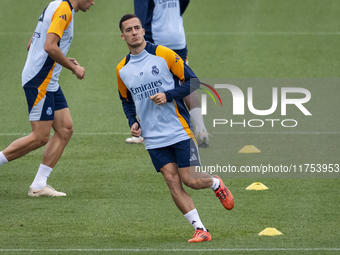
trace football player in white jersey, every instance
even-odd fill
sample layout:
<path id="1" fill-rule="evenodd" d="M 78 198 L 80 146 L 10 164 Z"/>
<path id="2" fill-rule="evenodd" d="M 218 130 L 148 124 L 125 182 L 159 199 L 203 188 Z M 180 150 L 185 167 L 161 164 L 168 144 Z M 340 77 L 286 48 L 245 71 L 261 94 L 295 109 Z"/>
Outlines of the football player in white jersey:
<path id="1" fill-rule="evenodd" d="M 188 52 L 186 43 L 186 39 L 182 16 L 186 9 L 190 1 L 191 0 L 173 0 L 169 1 L 163 0 L 134 0 L 134 4 L 135 14 L 139 17 L 146 32 L 145 37 L 146 40 L 157 45 L 162 45 L 174 50 L 187 64 L 187 54 Z M 190 111 L 190 115 L 195 123 L 196 136 L 199 147 L 209 147 L 209 135 L 205 126 L 201 108 L 200 100 L 197 92 L 195 91 L 184 99 L 186 105 Z M 126 139 L 126 143 L 139 143 L 143 141 L 142 137 L 134 137 Z"/>
<path id="2" fill-rule="evenodd" d="M 60 0 L 52 2 L 45 8 L 40 17 L 35 31 L 32 36 L 27 47 L 28 54 L 25 66 L 22 73 L 22 85 L 25 92 L 28 105 L 29 117 L 32 129 L 32 133 L 11 143 L 7 148 L 0 152 L 0 165 L 21 157 L 34 150 L 46 145 L 40 166 L 33 182 L 29 188 L 28 196 L 66 196 L 64 192 L 59 192 L 47 184 L 47 180 L 54 167 L 58 161 L 73 132 L 73 124 L 66 100 L 62 92 L 58 83 L 58 77 L 63 66 L 68 69 L 80 80 L 84 78 L 85 70 L 75 59 L 66 57 L 69 48 L 73 38 L 73 26 L 74 14 L 80 10 L 85 12 L 94 4 L 94 0 Z M 50 131 L 53 127 L 54 133 L 50 139 Z"/>
<path id="3" fill-rule="evenodd" d="M 116 71 L 119 94 L 125 114 L 128 119 L 132 136 L 143 136 L 145 140 L 145 147 L 149 153 L 153 164 L 157 172 L 161 172 L 168 186 L 174 202 L 179 209 L 195 229 L 195 234 L 188 242 L 211 241 L 211 235 L 202 222 L 191 198 L 182 186 L 182 182 L 187 186 L 193 189 L 205 189 L 210 187 L 215 193 L 224 207 L 230 211 L 234 205 L 234 198 L 219 176 L 211 176 L 207 173 L 195 173 L 195 166 L 200 166 L 200 161 L 197 144 L 190 128 L 190 115 L 182 99 L 190 94 L 191 90 L 199 88 L 199 81 L 194 73 L 175 52 L 168 48 L 145 41 L 144 36 L 145 31 L 142 27 L 141 22 L 135 14 L 127 14 L 120 19 L 121 38 L 126 42 L 130 52 L 117 66 Z"/>

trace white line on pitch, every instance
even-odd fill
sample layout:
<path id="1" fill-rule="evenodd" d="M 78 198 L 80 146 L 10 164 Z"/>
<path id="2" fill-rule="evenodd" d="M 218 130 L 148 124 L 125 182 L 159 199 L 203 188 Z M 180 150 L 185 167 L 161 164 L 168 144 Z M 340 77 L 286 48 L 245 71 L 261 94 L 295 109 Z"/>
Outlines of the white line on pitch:
<path id="1" fill-rule="evenodd" d="M 340 248 L 233 248 L 199 249 L 146 249 L 140 248 L 132 249 L 115 248 L 117 249 L 111 248 L 113 249 L 0 249 L 0 252 L 105 252 L 120 251 L 124 252 L 128 251 L 137 252 L 197 252 L 220 251 L 227 251 L 231 252 L 236 251 L 236 252 L 241 251 L 250 251 L 248 252 L 257 251 L 340 251 Z"/>

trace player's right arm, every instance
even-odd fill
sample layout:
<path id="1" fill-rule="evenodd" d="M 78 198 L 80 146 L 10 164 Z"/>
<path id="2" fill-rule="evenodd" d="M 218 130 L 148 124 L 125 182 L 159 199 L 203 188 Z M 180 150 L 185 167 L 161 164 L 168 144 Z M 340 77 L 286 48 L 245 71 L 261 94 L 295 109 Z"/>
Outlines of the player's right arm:
<path id="1" fill-rule="evenodd" d="M 128 121 L 129 125 L 131 129 L 131 135 L 132 133 L 132 127 L 136 124 L 140 127 L 139 123 L 136 117 L 136 110 L 134 102 L 130 92 L 127 88 L 120 76 L 120 75 L 119 71 L 124 67 L 126 58 L 124 58 L 118 65 L 116 69 L 117 82 L 120 99 L 121 99 L 124 112 Z"/>
<path id="2" fill-rule="evenodd" d="M 85 69 L 79 65 L 74 64 L 70 59 L 65 56 L 59 47 L 58 44 L 62 37 L 64 32 L 68 27 L 73 19 L 72 12 L 68 4 L 61 4 L 55 11 L 52 17 L 47 33 L 46 40 L 44 45 L 44 49 L 49 55 L 52 59 L 64 67 L 72 71 L 72 73 L 76 75 L 78 79 L 83 79 L 85 74 Z M 60 18 L 62 16 L 65 18 Z"/>
<path id="3" fill-rule="evenodd" d="M 44 49 L 49 55 L 52 59 L 64 67 L 70 70 L 76 75 L 78 79 L 83 79 L 85 74 L 85 69 L 79 65 L 74 64 L 74 62 L 73 62 L 63 54 L 58 45 L 60 38 L 57 34 L 52 33 L 48 33 L 46 39 L 44 47 Z"/>
<path id="4" fill-rule="evenodd" d="M 140 126 L 138 122 L 135 122 L 131 127 L 130 129 L 131 133 L 132 136 L 136 137 L 140 137 L 141 135 L 141 131 Z"/>

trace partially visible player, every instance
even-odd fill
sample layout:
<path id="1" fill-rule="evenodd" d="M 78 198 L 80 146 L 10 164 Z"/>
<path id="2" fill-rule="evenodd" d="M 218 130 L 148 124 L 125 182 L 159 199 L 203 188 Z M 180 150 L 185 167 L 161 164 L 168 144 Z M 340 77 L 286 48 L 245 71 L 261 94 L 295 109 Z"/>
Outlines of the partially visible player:
<path id="1" fill-rule="evenodd" d="M 190 128 L 190 115 L 182 99 L 191 93 L 191 89 L 199 88 L 199 81 L 194 73 L 175 52 L 166 47 L 146 42 L 144 38 L 144 30 L 138 17 L 132 14 L 127 14 L 122 17 L 119 24 L 121 31 L 121 38 L 126 42 L 130 52 L 118 65 L 116 70 L 119 93 L 125 114 L 128 119 L 132 137 L 144 136 L 145 147 L 148 151 L 156 171 L 161 172 L 168 186 L 174 202 L 195 229 L 195 234 L 188 242 L 211 241 L 211 235 L 202 222 L 191 198 L 182 186 L 182 182 L 187 186 L 193 189 L 205 189 L 211 187 L 224 207 L 229 210 L 234 207 L 234 200 L 231 193 L 218 176 L 211 176 L 206 173 L 195 173 L 195 167 L 200 165 L 200 159 L 195 138 Z M 191 175 L 195 174 L 195 178 Z"/>
<path id="2" fill-rule="evenodd" d="M 46 145 L 40 166 L 33 182 L 29 188 L 28 196 L 66 196 L 64 192 L 59 192 L 47 184 L 47 180 L 54 167 L 58 161 L 73 132 L 73 125 L 72 120 L 65 97 L 58 83 L 58 78 L 62 68 L 63 67 L 67 68 L 81 80 L 84 79 L 85 71 L 84 67 L 80 66 L 75 59 L 66 57 L 73 38 L 74 14 L 80 10 L 86 12 L 94 4 L 94 0 L 61 0 L 51 2 L 44 10 L 39 19 L 36 29 L 27 46 L 28 54 L 25 66 L 22 73 L 22 85 L 25 92 L 28 105 L 29 115 L 29 119 L 32 129 L 32 133 L 11 143 L 7 148 L 0 152 L 0 165 L 21 157 L 34 150 Z M 54 133 L 50 139 L 50 131 L 53 127 Z"/>
<path id="3" fill-rule="evenodd" d="M 169 1 L 147 0 L 134 0 L 134 5 L 135 13 L 140 19 L 145 30 L 145 39 L 148 41 L 157 45 L 163 45 L 173 50 L 187 63 L 188 57 L 188 53 L 182 15 L 185 11 L 190 1 L 191 0 L 175 0 Z M 203 119 L 200 101 L 198 94 L 195 90 L 194 92 L 184 98 L 187 107 L 190 111 L 190 115 L 194 121 L 197 140 L 199 147 L 209 147 L 209 136 Z M 134 137 L 126 139 L 126 142 L 131 143 L 139 143 L 143 142 L 143 137 Z"/>

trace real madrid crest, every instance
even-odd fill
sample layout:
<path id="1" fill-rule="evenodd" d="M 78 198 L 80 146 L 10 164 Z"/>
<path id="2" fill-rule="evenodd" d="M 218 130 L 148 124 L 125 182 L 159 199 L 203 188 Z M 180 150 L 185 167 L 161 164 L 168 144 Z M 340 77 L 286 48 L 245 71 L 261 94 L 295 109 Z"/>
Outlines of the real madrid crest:
<path id="1" fill-rule="evenodd" d="M 156 76 L 159 74 L 159 70 L 155 64 L 153 67 L 152 65 L 152 73 L 155 77 Z"/>
<path id="2" fill-rule="evenodd" d="M 46 111 L 46 114 L 50 116 L 50 114 L 51 116 L 53 112 L 51 107 L 48 107 Z"/>

